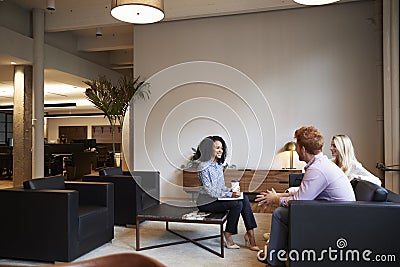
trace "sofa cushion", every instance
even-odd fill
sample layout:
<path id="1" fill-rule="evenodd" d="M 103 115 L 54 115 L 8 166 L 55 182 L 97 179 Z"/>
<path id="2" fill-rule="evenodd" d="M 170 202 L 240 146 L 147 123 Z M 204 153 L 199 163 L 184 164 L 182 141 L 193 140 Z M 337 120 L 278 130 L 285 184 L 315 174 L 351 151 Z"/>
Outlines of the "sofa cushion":
<path id="1" fill-rule="evenodd" d="M 374 201 L 383 202 L 387 201 L 388 191 L 384 188 L 380 186 L 370 182 L 363 180 L 355 180 L 357 181 L 352 181 L 352 183 L 355 195 L 356 196 L 356 200 L 361 201 Z"/>
<path id="2" fill-rule="evenodd" d="M 99 170 L 99 176 L 114 175 L 123 175 L 123 173 L 122 168 L 118 167 L 109 167 L 111 168 L 106 168 Z"/>
<path id="3" fill-rule="evenodd" d="M 50 176 L 52 177 L 43 178 L 39 178 L 26 181 L 23 182 L 23 185 L 24 189 L 38 189 L 36 190 L 45 189 L 62 190 L 66 189 L 65 186 L 64 181 L 65 177 L 63 176 Z"/>
<path id="4" fill-rule="evenodd" d="M 99 233 L 104 229 L 107 229 L 107 217 L 109 212 L 106 207 L 91 205 L 85 205 L 83 206 L 79 206 L 79 212 L 78 210 L 79 216 L 79 240 L 83 240 Z"/>

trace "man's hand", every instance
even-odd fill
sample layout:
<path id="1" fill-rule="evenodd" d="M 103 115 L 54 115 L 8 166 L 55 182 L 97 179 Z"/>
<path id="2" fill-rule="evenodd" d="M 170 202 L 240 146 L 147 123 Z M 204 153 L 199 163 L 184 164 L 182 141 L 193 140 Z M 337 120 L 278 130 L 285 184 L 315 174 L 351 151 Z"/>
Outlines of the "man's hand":
<path id="1" fill-rule="evenodd" d="M 279 204 L 279 200 L 280 198 L 279 196 L 273 188 L 272 187 L 271 191 L 267 190 L 267 192 L 263 192 L 259 195 L 257 195 L 255 201 L 258 202 L 258 206 L 265 205 L 275 204 Z"/>

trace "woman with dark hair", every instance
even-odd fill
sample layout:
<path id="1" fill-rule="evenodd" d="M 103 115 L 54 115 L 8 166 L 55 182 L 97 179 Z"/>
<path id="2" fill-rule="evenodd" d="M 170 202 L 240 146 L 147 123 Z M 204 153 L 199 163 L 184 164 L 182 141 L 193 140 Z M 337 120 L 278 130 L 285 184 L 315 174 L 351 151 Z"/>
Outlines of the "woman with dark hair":
<path id="1" fill-rule="evenodd" d="M 219 136 L 209 136 L 201 141 L 194 158 L 200 161 L 198 169 L 198 176 L 201 184 L 197 201 L 197 204 L 200 211 L 209 212 L 225 212 L 229 210 L 226 227 L 224 233 L 226 247 L 230 249 L 239 249 L 240 247 L 233 242 L 232 235 L 237 234 L 237 228 L 240 214 L 242 216 L 246 230 L 246 234 L 244 235 L 245 243 L 251 250 L 258 251 L 259 249 L 256 244 L 253 230 L 257 225 L 247 196 L 243 195 L 243 199 L 231 200 L 217 200 L 221 197 L 228 198 L 238 198 L 241 196 L 240 192 L 234 192 L 229 188 L 225 186 L 223 167 L 222 165 L 225 161 L 227 150 L 225 141 Z"/>

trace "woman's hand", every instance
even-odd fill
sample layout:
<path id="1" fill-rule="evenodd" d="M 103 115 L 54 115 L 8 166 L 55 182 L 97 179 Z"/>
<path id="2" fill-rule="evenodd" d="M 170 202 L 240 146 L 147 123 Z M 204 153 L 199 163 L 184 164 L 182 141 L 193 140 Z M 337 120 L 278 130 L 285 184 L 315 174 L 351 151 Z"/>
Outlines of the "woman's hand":
<path id="1" fill-rule="evenodd" d="M 232 198 L 238 198 L 242 195 L 241 194 L 240 192 L 232 192 Z"/>

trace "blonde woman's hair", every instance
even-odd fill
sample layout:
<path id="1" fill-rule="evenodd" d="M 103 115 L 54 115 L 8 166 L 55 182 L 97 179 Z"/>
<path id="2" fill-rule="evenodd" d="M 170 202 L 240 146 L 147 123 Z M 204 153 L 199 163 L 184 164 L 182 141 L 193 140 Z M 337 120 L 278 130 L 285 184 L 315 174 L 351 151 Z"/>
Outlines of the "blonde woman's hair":
<path id="1" fill-rule="evenodd" d="M 334 159 L 335 164 L 339 166 L 341 166 L 341 168 L 345 173 L 350 169 L 353 162 L 357 160 L 355 156 L 354 148 L 352 144 L 351 139 L 346 135 L 340 134 L 338 135 L 333 135 L 332 139 L 335 145 L 339 155 Z"/>

